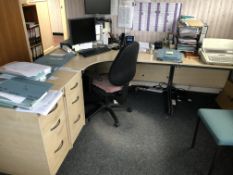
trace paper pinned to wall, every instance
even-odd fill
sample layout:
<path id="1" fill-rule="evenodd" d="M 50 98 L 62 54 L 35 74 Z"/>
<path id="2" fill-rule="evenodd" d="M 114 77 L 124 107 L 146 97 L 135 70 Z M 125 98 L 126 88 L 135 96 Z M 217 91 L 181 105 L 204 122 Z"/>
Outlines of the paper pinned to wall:
<path id="1" fill-rule="evenodd" d="M 117 15 L 118 15 L 118 0 L 111 0 L 111 15 L 114 15 L 112 16 Z"/>
<path id="2" fill-rule="evenodd" d="M 165 32 L 176 32 L 177 21 L 179 18 L 181 12 L 182 4 L 183 3 L 178 3 L 158 2 L 153 2 L 137 1 L 135 4 L 134 11 L 133 26 L 133 30 L 140 31 L 144 31 Z"/>
<path id="3" fill-rule="evenodd" d="M 128 0 L 122 1 L 122 0 L 119 2 L 118 15 L 118 27 L 131 28 L 133 27 L 133 21 L 134 5 L 134 1 L 132 0 Z"/>

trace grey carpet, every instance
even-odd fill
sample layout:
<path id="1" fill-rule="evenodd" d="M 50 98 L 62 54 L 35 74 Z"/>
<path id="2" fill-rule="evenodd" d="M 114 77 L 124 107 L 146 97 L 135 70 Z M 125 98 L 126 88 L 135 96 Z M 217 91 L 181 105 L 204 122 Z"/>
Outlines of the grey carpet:
<path id="1" fill-rule="evenodd" d="M 192 102 L 182 101 L 177 104 L 176 109 L 175 116 L 168 119 L 164 112 L 164 99 L 162 94 L 143 92 L 136 92 L 129 95 L 129 103 L 133 110 L 132 114 L 124 111 L 116 111 L 121 123 L 120 127 L 116 128 L 112 126 L 112 120 L 108 113 L 103 112 L 96 115 L 83 129 L 73 148 L 70 152 L 59 170 L 58 175 L 203 175 L 207 173 L 213 155 L 216 148 L 212 139 L 203 126 L 201 125 L 198 136 L 196 147 L 190 151 L 189 147 L 192 139 L 196 118 L 196 112 L 199 107 L 216 107 L 214 100 L 215 96 L 206 94 L 191 94 Z M 213 175 L 228 175 L 233 173 L 232 162 L 233 153 L 232 149 L 225 149 L 220 153 L 218 163 L 214 171 Z"/>

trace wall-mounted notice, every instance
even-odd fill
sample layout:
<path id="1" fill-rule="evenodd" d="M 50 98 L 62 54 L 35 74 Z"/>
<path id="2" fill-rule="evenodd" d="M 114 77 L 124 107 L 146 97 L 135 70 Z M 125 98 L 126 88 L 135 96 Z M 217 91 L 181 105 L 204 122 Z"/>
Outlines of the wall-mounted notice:
<path id="1" fill-rule="evenodd" d="M 176 3 L 156 2 L 136 2 L 135 4 L 134 11 L 133 26 L 133 30 L 142 31 L 166 32 L 176 32 L 177 20 L 179 19 L 181 11 L 182 5 L 182 3 Z"/>
<path id="2" fill-rule="evenodd" d="M 133 21 L 134 5 L 134 1 L 132 0 L 126 0 L 122 1 L 122 0 L 119 2 L 118 13 L 118 27 L 131 28 L 133 27 Z"/>
<path id="3" fill-rule="evenodd" d="M 118 15 L 118 0 L 111 0 L 111 14 L 112 16 L 117 15 Z"/>

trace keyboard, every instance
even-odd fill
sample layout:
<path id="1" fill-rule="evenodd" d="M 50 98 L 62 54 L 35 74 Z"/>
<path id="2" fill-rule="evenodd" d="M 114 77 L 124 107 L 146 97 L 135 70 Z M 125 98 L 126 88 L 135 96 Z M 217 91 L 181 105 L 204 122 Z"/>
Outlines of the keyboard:
<path id="1" fill-rule="evenodd" d="M 103 47 L 93 48 L 80 50 L 79 53 L 81 55 L 85 57 L 91 56 L 99 54 L 110 51 L 112 49 L 110 49 L 106 46 Z"/>
<path id="2" fill-rule="evenodd" d="M 216 64 L 229 65 L 233 65 L 233 55 L 209 55 L 208 58 L 209 61 L 207 61 L 211 64 Z"/>
<path id="3" fill-rule="evenodd" d="M 233 63 L 233 57 L 209 57 L 210 61 L 219 62 L 229 63 Z"/>

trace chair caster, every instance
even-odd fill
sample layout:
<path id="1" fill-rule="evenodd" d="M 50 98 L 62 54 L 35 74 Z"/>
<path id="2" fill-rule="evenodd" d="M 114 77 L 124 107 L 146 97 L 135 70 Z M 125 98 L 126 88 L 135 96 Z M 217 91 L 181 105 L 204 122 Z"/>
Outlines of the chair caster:
<path id="1" fill-rule="evenodd" d="M 119 127 L 121 125 L 118 123 L 114 123 L 114 124 L 115 127 Z"/>
<path id="2" fill-rule="evenodd" d="M 128 112 L 132 112 L 132 110 L 129 106 L 126 110 Z"/>

